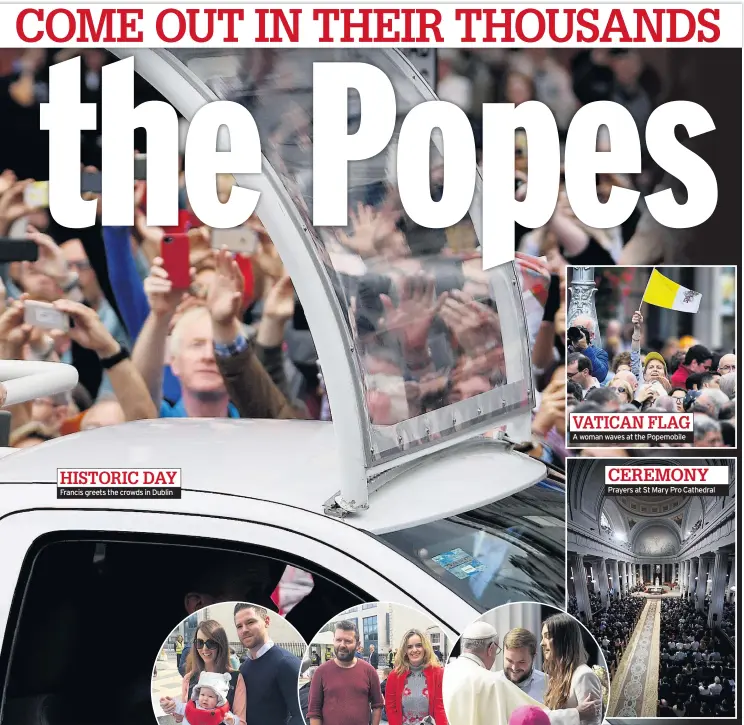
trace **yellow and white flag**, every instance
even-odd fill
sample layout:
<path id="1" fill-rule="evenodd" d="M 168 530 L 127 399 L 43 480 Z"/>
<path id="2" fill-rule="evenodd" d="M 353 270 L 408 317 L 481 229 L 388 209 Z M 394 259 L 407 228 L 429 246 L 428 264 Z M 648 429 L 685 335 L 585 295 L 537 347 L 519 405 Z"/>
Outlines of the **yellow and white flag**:
<path id="1" fill-rule="evenodd" d="M 642 301 L 652 305 L 683 312 L 698 313 L 702 297 L 701 293 L 689 289 L 682 286 L 653 269 Z"/>

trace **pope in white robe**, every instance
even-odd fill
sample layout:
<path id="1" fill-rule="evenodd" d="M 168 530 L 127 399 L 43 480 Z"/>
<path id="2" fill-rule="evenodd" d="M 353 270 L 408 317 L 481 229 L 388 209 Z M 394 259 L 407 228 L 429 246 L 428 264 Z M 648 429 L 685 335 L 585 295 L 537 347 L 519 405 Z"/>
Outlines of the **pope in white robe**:
<path id="1" fill-rule="evenodd" d="M 547 713 L 552 725 L 601 725 L 601 683 L 588 665 L 577 668 L 572 679 L 570 696 L 564 709 L 550 711 L 508 680 L 500 678 L 490 669 L 493 665 L 498 647 L 498 636 L 494 628 L 484 622 L 475 622 L 464 631 L 461 644 L 462 652 L 460 657 L 450 661 L 445 668 L 443 680 L 443 698 L 449 725 L 508 725 L 511 713 L 519 707 L 528 706 L 538 707 Z M 580 720 L 578 705 L 588 700 L 597 701 L 598 707 L 591 709 L 592 715 Z M 471 649 L 468 645 L 476 645 Z"/>

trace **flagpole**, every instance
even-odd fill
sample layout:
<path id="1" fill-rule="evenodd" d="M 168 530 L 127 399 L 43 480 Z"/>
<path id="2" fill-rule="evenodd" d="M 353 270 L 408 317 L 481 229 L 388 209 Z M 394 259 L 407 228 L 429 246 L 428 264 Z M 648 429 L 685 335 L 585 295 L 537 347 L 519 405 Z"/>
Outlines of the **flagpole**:
<path id="1" fill-rule="evenodd" d="M 649 277 L 646 287 L 642 296 L 638 310 L 637 310 L 640 315 L 641 312 L 643 303 L 645 296 L 646 293 L 655 269 L 655 267 L 654 267 Z"/>

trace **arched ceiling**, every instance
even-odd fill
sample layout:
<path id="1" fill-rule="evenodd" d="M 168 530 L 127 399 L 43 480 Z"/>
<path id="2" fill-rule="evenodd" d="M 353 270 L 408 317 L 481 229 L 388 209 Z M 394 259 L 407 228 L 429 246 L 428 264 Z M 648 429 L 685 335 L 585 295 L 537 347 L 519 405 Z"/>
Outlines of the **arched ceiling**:
<path id="1" fill-rule="evenodd" d="M 683 510 L 687 504 L 691 501 L 691 497 L 677 496 L 623 496 L 621 497 L 613 497 L 617 504 L 628 513 L 638 517 L 667 517 Z"/>
<path id="2" fill-rule="evenodd" d="M 654 522 L 645 525 L 633 536 L 631 544 L 633 553 L 639 556 L 672 556 L 679 552 L 680 544 L 679 535 L 666 522 Z"/>
<path id="3" fill-rule="evenodd" d="M 569 461 L 568 491 L 569 501 L 569 520 L 601 537 L 609 537 L 619 543 L 626 542 L 625 546 L 638 556 L 671 556 L 679 551 L 681 544 L 704 520 L 703 503 L 700 498 L 675 495 L 671 496 L 605 496 L 605 466 L 618 464 L 619 460 L 603 459 L 574 459 Z M 664 465 L 732 465 L 729 459 L 689 459 L 664 459 Z M 643 466 L 655 463 L 648 459 L 623 459 L 623 466 Z M 734 474 L 732 468 L 731 481 Z"/>

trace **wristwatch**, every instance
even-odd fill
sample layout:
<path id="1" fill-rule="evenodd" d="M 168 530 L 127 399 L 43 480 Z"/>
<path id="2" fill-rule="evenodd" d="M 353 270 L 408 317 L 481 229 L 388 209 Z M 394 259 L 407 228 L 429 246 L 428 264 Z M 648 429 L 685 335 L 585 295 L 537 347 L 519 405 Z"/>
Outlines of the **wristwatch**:
<path id="1" fill-rule="evenodd" d="M 121 346 L 119 351 L 110 357 L 100 359 L 101 366 L 105 370 L 111 369 L 122 361 L 130 358 L 130 353 L 125 347 Z"/>

